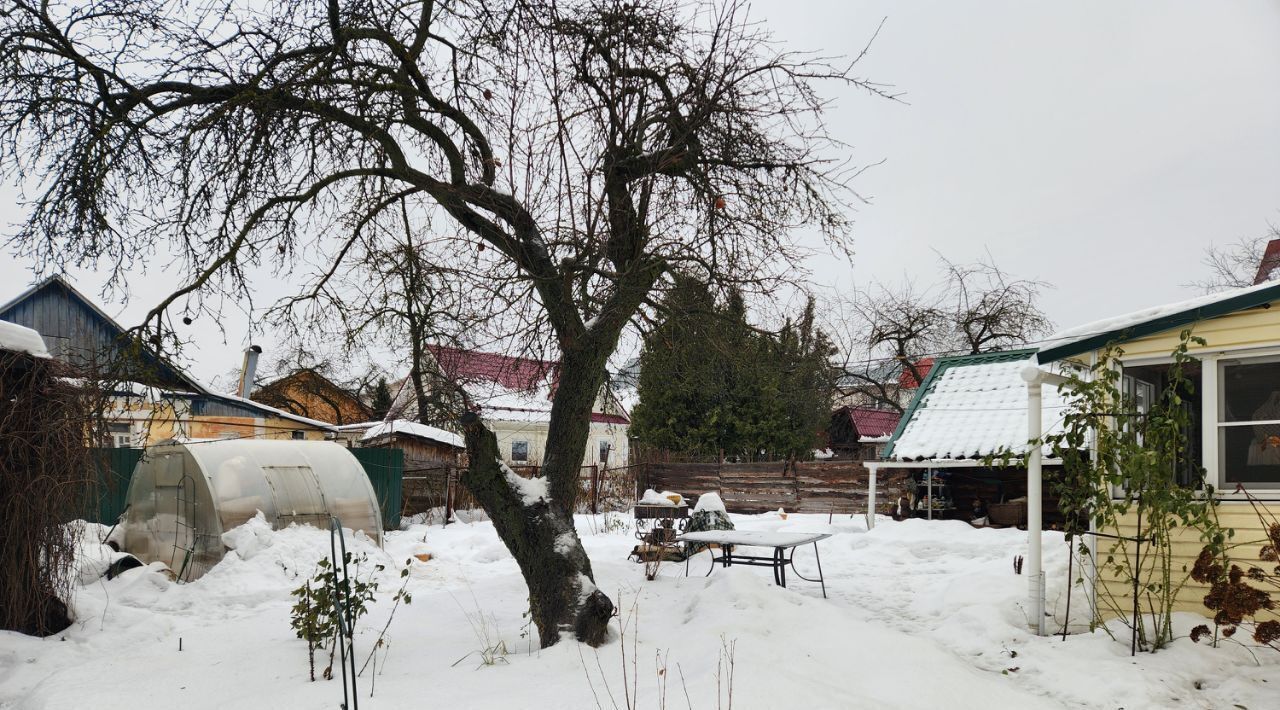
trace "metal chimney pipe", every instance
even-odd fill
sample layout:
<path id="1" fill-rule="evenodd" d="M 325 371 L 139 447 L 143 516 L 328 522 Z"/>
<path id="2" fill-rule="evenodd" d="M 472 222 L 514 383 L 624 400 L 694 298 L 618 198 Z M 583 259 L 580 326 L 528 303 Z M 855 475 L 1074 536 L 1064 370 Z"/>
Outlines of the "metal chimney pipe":
<path id="1" fill-rule="evenodd" d="M 242 398 L 248 399 L 251 394 L 258 358 L 262 351 L 262 347 L 255 345 L 251 345 L 245 349 L 238 394 Z"/>

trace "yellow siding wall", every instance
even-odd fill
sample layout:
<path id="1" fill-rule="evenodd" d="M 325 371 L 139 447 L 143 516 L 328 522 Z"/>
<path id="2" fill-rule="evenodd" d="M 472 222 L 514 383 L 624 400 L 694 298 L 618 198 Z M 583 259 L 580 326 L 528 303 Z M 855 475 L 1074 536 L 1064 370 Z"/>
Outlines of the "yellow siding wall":
<path id="1" fill-rule="evenodd" d="M 1181 528 L 1173 538 L 1173 584 L 1184 583 L 1176 599 L 1175 610 L 1212 616 L 1203 603 L 1203 599 L 1208 590 L 1207 586 L 1190 579 L 1190 571 L 1203 546 L 1197 531 Z M 1258 563 L 1258 553 L 1265 539 L 1261 523 L 1252 506 L 1246 502 L 1224 501 L 1217 508 L 1219 519 L 1222 525 L 1236 530 L 1229 555 L 1244 568 L 1247 563 Z M 1113 605 L 1120 607 L 1121 615 L 1127 615 L 1132 607 L 1132 582 L 1124 582 L 1105 569 L 1100 571 L 1097 590 L 1099 611 L 1104 619 L 1117 616 Z M 1129 546 L 1111 553 L 1111 546 L 1115 541 L 1099 537 L 1097 554 L 1100 562 L 1105 561 L 1108 554 L 1133 556 L 1133 543 L 1124 543 Z M 1119 531 L 1106 531 L 1113 534 L 1129 537 L 1137 535 L 1137 515 L 1131 514 L 1122 519 Z M 1150 577 L 1154 559 L 1147 558 L 1148 546 L 1143 546 L 1143 559 L 1150 559 L 1150 564 L 1144 564 L 1143 581 Z M 1270 515 L 1280 516 L 1280 504 L 1270 503 L 1266 509 Z M 1265 618 L 1280 619 L 1280 614 L 1270 613 Z"/>
<path id="2" fill-rule="evenodd" d="M 1222 349 L 1275 346 L 1280 345 L 1280 301 L 1271 303 L 1269 308 L 1258 308 L 1227 315 L 1193 324 L 1193 334 L 1207 340 L 1207 346 L 1191 350 L 1217 351 Z M 1168 357 L 1179 344 L 1179 333 L 1185 328 L 1177 328 L 1166 332 L 1122 343 L 1125 358 Z"/>
<path id="3" fill-rule="evenodd" d="M 235 436 L 265 439 L 291 439 L 293 431 L 298 430 L 304 431 L 306 440 L 324 440 L 324 431 L 312 428 L 300 422 L 277 417 L 259 418 L 217 416 L 208 421 L 201 417 L 194 417 L 184 423 L 189 431 L 192 438 L 217 438 Z"/>

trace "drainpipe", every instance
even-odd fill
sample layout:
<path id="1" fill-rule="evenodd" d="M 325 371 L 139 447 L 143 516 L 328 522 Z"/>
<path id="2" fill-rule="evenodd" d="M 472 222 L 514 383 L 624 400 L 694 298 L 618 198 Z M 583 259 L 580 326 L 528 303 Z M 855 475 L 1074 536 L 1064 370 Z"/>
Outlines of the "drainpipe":
<path id="1" fill-rule="evenodd" d="M 875 524 L 876 497 L 877 491 L 877 476 L 878 462 L 864 462 L 869 472 L 867 502 L 867 529 L 870 530 L 874 528 Z"/>
<path id="2" fill-rule="evenodd" d="M 241 398 L 248 399 L 253 387 L 253 380 L 259 355 L 262 353 L 262 347 L 255 345 L 250 345 L 244 352 L 244 356 L 238 394 Z"/>
<path id="3" fill-rule="evenodd" d="M 1039 444 L 1030 448 L 1028 454 L 1027 477 L 1027 521 L 1028 543 L 1027 565 L 1028 573 L 1028 599 L 1032 617 L 1032 624 L 1038 636 L 1045 636 L 1045 580 L 1042 559 L 1042 486 L 1043 448 Z M 1027 399 L 1028 442 L 1038 440 L 1043 436 L 1042 410 L 1042 384 L 1061 385 L 1069 380 L 1065 377 L 1044 371 L 1033 365 L 1029 365 L 1020 372 L 1027 385 Z"/>

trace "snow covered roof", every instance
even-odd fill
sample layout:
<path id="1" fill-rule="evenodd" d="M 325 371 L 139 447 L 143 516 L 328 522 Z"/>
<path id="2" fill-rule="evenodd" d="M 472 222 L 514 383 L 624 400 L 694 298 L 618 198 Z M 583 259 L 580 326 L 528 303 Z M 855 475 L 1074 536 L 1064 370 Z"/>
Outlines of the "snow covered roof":
<path id="1" fill-rule="evenodd" d="M 1269 282 L 1147 308 L 1121 315 L 1088 323 L 1061 331 L 1050 336 L 1040 343 L 1037 359 L 1038 363 L 1047 363 L 1103 347 L 1111 343 L 1134 339 L 1179 328 L 1198 321 L 1264 305 L 1280 299 L 1280 283 Z"/>
<path id="2" fill-rule="evenodd" d="M 1020 375 L 1023 369 L 1033 362 L 1034 350 L 1026 350 L 945 358 L 939 360 L 906 413 L 885 454 L 886 458 L 898 460 L 949 460 L 972 459 L 1004 453 L 1021 454 L 1027 450 L 1027 385 Z M 1046 385 L 1043 389 L 1042 415 L 1047 435 L 1060 432 L 1065 400 L 1056 387 Z"/>
<path id="3" fill-rule="evenodd" d="M 15 352 L 24 353 L 31 356 L 46 359 L 51 357 L 40 334 L 34 330 L 17 324 L 4 321 L 0 321 L 0 349 Z"/>
<path id="4" fill-rule="evenodd" d="M 478 409 L 482 417 L 488 420 L 530 423 L 550 423 L 552 400 L 558 381 L 558 362 L 433 345 L 427 347 L 443 375 L 461 385 L 470 404 Z M 606 386 L 604 404 L 596 404 L 605 411 L 592 411 L 591 422 L 607 424 L 629 424 L 629 418 L 625 409 Z M 411 382 L 406 377 L 398 386 L 391 410 L 393 416 L 400 418 L 413 418 L 417 406 Z"/>
<path id="5" fill-rule="evenodd" d="M 399 419 L 393 421 L 376 423 L 363 434 L 360 441 L 369 441 L 394 434 L 399 434 L 413 436 L 460 448 L 465 448 L 465 443 L 462 437 L 458 434 L 410 420 Z"/>

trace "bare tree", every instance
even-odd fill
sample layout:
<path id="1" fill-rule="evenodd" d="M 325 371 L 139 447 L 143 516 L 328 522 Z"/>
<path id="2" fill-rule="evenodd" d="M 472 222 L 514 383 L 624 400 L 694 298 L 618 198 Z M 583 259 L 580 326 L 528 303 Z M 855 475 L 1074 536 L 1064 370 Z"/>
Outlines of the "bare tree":
<path id="1" fill-rule="evenodd" d="M 947 298 L 951 306 L 947 321 L 954 324 L 952 336 L 956 349 L 971 355 L 1026 344 L 1051 332 L 1053 324 L 1036 304 L 1040 294 L 1047 284 L 1033 280 L 1012 278 L 990 259 L 970 264 L 958 264 L 943 259 L 947 273 Z"/>
<path id="2" fill-rule="evenodd" d="M 620 335 L 673 268 L 695 271 L 712 281 L 766 294 L 793 280 L 804 252 L 791 237 L 800 224 L 816 225 L 834 247 L 847 251 L 847 171 L 823 126 L 820 81 L 851 83 L 884 97 L 885 88 L 851 75 L 852 65 L 779 50 L 740 2 L 493 0 L 276 0 L 259 9 L 220 3 L 169 3 L 158 0 L 13 0 L 0 18 L 0 129 L 7 166 L 41 181 L 29 217 L 12 241 L 46 266 L 70 262 L 109 265 L 118 281 L 147 246 L 164 240 L 181 254 L 190 278 L 152 310 L 141 327 L 157 343 L 169 308 L 215 312 L 222 296 L 252 292 L 246 273 L 256 265 L 319 265 L 305 295 L 319 299 L 349 265 L 350 247 L 377 224 L 387 230 L 407 215 L 427 215 L 415 245 L 452 270 L 471 302 L 511 302 L 504 317 L 523 320 L 528 338 L 548 340 L 561 362 L 540 483 L 521 480 L 500 465 L 496 439 L 474 415 L 463 419 L 470 466 L 463 480 L 490 516 L 528 583 L 531 614 L 545 647 L 569 633 L 593 645 L 604 641 L 613 604 L 596 586 L 571 516 L 591 408 Z"/>
<path id="3" fill-rule="evenodd" d="M 1012 278 L 990 260 L 963 265 L 941 258 L 944 278 L 933 289 L 919 290 L 911 282 L 895 288 L 882 285 L 856 292 L 852 298 L 841 299 L 832 307 L 841 358 L 838 364 L 843 373 L 838 390 L 842 397 L 902 412 L 908 391 L 923 382 L 931 357 L 956 354 L 975 354 L 1025 345 L 1051 331 L 1052 324 L 1036 303 L 1046 284 L 1038 281 Z"/>
<path id="4" fill-rule="evenodd" d="M 1201 262 L 1208 271 L 1208 276 L 1188 284 L 1206 293 L 1210 293 L 1253 285 L 1259 273 L 1261 263 L 1269 241 L 1280 238 L 1280 228 L 1272 225 L 1267 234 L 1254 237 L 1245 237 L 1225 246 L 1211 246 L 1207 248 Z M 1275 264 L 1271 273 L 1280 279 L 1280 270 L 1274 270 Z"/>

